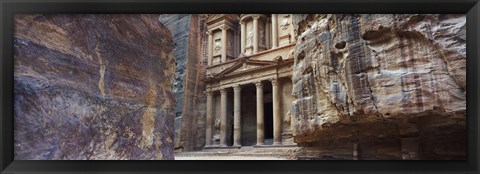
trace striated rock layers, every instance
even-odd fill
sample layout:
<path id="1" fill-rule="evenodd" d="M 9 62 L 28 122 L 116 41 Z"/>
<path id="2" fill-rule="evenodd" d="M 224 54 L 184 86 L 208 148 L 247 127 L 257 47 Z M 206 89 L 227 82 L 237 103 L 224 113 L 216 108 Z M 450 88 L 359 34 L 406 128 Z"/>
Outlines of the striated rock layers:
<path id="1" fill-rule="evenodd" d="M 174 55 L 176 63 L 176 68 L 174 84 L 174 91 L 176 95 L 176 100 L 175 134 L 175 148 L 178 150 L 190 151 L 195 150 L 200 150 L 205 144 L 205 124 L 206 106 L 205 83 L 202 81 L 205 74 L 206 61 L 207 55 L 207 39 L 205 21 L 207 15 L 197 14 L 161 14 L 159 20 L 169 28 L 172 32 L 175 44 Z"/>
<path id="2" fill-rule="evenodd" d="M 292 93 L 295 99 L 292 105 L 292 130 L 296 140 L 304 149 L 300 156 L 325 159 L 466 159 L 466 68 L 465 15 L 397 15 L 380 14 L 382 15 L 304 15 L 298 24 L 293 81 L 294 85 Z"/>
<path id="3" fill-rule="evenodd" d="M 173 44 L 171 32 L 158 21 L 158 15 L 16 15 L 15 20 L 15 68 L 14 72 L 15 94 L 15 135 L 15 160 L 37 159 L 173 159 L 174 141 L 174 131 L 175 97 L 172 91 L 172 81 L 174 73 Z"/>

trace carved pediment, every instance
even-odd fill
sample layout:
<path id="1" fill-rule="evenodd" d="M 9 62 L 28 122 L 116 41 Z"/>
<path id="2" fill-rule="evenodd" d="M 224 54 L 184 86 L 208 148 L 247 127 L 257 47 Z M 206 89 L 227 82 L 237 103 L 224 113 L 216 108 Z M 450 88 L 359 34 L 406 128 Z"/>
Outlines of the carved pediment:
<path id="1" fill-rule="evenodd" d="M 255 69 L 259 69 L 273 65 L 277 64 L 276 63 L 275 61 L 265 61 L 255 60 L 251 60 L 240 58 L 239 58 L 236 63 L 229 67 L 225 69 L 216 75 L 214 76 L 217 78 L 230 75 L 233 74 L 238 74 L 243 72 L 247 72 Z"/>
<path id="2" fill-rule="evenodd" d="M 213 23 L 220 20 L 237 21 L 240 19 L 239 15 L 237 14 L 209 14 L 207 18 L 207 23 Z"/>

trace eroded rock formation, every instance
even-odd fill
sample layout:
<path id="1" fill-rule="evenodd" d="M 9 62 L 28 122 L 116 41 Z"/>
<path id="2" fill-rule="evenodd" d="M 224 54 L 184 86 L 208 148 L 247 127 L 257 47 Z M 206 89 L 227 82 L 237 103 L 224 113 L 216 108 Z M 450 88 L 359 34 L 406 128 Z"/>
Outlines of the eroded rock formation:
<path id="1" fill-rule="evenodd" d="M 299 16 L 304 19 L 298 22 L 293 81 L 292 128 L 295 141 L 306 148 L 302 155 L 336 159 L 352 159 L 352 154 L 356 153 L 361 159 L 466 159 L 466 92 L 465 15 L 382 15 L 307 15 Z"/>
<path id="2" fill-rule="evenodd" d="M 15 20 L 15 72 L 14 76 L 15 88 L 15 160 L 33 159 L 173 159 L 174 139 L 174 131 L 175 97 L 172 91 L 172 81 L 175 69 L 172 51 L 173 43 L 170 31 L 158 21 L 158 15 L 16 15 Z"/>
<path id="3" fill-rule="evenodd" d="M 206 38 L 205 21 L 206 15 L 196 14 L 161 14 L 159 20 L 169 28 L 172 32 L 175 45 L 174 52 L 175 56 L 176 68 L 174 84 L 174 91 L 176 95 L 177 104 L 175 122 L 175 146 L 177 150 L 183 150 L 188 151 L 201 149 L 204 145 L 205 131 L 205 119 L 206 109 L 205 85 L 203 79 L 205 73 L 206 59 L 207 54 L 206 50 Z"/>

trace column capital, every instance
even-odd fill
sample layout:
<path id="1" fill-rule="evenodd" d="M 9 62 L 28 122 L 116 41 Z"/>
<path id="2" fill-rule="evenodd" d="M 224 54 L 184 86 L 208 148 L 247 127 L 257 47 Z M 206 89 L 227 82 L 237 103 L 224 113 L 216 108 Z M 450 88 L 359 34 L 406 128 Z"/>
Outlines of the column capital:
<path id="1" fill-rule="evenodd" d="M 211 95 L 212 97 L 213 92 L 211 90 L 208 90 L 204 91 L 205 94 L 210 97 Z"/>
<path id="2" fill-rule="evenodd" d="M 252 19 L 254 20 L 258 20 L 260 17 L 260 15 L 252 15 Z"/>
<path id="3" fill-rule="evenodd" d="M 272 86 L 277 86 L 278 84 L 278 79 L 271 79 Z"/>
<path id="4" fill-rule="evenodd" d="M 246 23 L 242 20 L 240 20 L 239 24 L 241 25 L 245 25 Z"/>
<path id="5" fill-rule="evenodd" d="M 231 28 L 229 26 L 225 25 L 221 26 L 220 25 L 220 29 L 225 30 L 229 30 Z"/>
<path id="6" fill-rule="evenodd" d="M 211 30 L 207 30 L 206 33 L 208 35 L 212 35 L 213 32 Z"/>
<path id="7" fill-rule="evenodd" d="M 234 85 L 233 88 L 235 92 L 240 91 L 241 90 L 241 86 L 238 84 L 236 85 Z"/>
<path id="8" fill-rule="evenodd" d="M 262 88 L 263 86 L 262 81 L 257 81 L 255 84 L 256 87 L 258 88 Z"/>
<path id="9" fill-rule="evenodd" d="M 224 88 L 220 89 L 221 96 L 222 95 L 226 95 L 227 93 L 227 89 L 225 88 Z"/>

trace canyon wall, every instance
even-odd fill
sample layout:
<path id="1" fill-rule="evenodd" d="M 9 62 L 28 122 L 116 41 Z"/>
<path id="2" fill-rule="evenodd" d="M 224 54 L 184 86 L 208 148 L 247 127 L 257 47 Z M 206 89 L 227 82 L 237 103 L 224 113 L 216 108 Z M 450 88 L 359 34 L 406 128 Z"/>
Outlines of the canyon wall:
<path id="1" fill-rule="evenodd" d="M 205 75 L 205 68 L 207 64 L 207 39 L 205 21 L 207 15 L 197 14 L 161 14 L 159 20 L 169 28 L 172 32 L 175 45 L 174 52 L 176 64 L 176 68 L 174 84 L 174 91 L 176 95 L 177 103 L 177 107 L 175 121 L 175 148 L 180 151 L 185 150 L 185 151 L 200 150 L 205 144 L 205 124 L 206 106 L 205 83 L 202 81 Z"/>
<path id="2" fill-rule="evenodd" d="M 45 160 L 61 160 L 65 159 L 88 160 L 96 159 L 121 160 L 139 159 L 143 160 L 158 159 L 173 159 L 174 139 L 175 96 L 172 90 L 175 68 L 173 54 L 173 42 L 171 32 L 158 21 L 158 15 L 15 15 L 14 62 L 14 81 L 15 155 L 16 160 L 38 159 Z"/>
<path id="3" fill-rule="evenodd" d="M 297 42 L 294 58 L 293 77 L 292 132 L 299 146 L 305 147 L 299 156 L 328 159 L 466 159 L 466 86 L 465 15 L 427 14 L 418 15 L 412 14 L 322 15 L 298 15 L 296 24 Z"/>
<path id="4" fill-rule="evenodd" d="M 183 112 L 185 88 L 184 89 L 187 64 L 188 52 L 189 38 L 191 18 L 191 14 L 163 14 L 159 16 L 159 21 L 167 27 L 172 33 L 174 43 L 174 47 L 173 52 L 175 60 L 175 71 L 173 88 L 176 98 L 176 108 L 174 126 L 175 124 L 175 147 L 177 148 L 181 147 L 180 142 L 180 136 L 182 120 L 182 112 Z"/>

